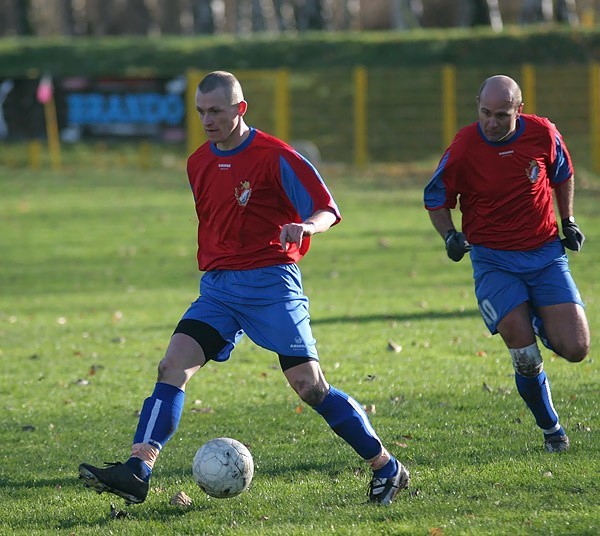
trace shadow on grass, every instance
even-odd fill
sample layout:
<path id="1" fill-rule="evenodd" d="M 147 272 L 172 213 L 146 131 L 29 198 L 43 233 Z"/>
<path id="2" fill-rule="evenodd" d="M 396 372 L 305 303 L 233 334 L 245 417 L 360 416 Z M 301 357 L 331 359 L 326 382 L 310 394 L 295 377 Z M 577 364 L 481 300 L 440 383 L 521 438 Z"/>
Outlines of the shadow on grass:
<path id="1" fill-rule="evenodd" d="M 476 317 L 481 313 L 476 309 L 467 309 L 469 310 L 437 311 L 432 311 L 416 313 L 396 314 L 381 314 L 359 315 L 340 316 L 327 318 L 312 318 L 310 322 L 314 325 L 319 325 L 339 323 L 361 323 L 387 321 L 419 321 L 441 319 L 450 319 L 460 317 Z"/>

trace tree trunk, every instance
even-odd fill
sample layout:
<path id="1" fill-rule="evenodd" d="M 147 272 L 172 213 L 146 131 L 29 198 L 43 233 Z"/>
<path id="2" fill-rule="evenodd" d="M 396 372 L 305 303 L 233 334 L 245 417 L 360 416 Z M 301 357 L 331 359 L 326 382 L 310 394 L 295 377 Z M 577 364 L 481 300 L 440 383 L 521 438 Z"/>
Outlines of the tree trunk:
<path id="1" fill-rule="evenodd" d="M 12 35 L 16 34 L 16 15 L 14 7 L 12 0 L 0 0 L 0 11 L 3 15 L 0 19 L 0 36 Z"/>
<path id="2" fill-rule="evenodd" d="M 401 30 L 418 27 L 420 26 L 420 22 L 423 12 L 423 4 L 421 0 L 391 0 L 391 28 Z"/>
<path id="3" fill-rule="evenodd" d="M 322 0 L 294 0 L 294 12 L 296 23 L 297 31 L 318 30 L 322 30 L 325 26 L 324 22 Z"/>
<path id="4" fill-rule="evenodd" d="M 576 0 L 558 0 L 557 4 L 556 15 L 556 20 L 559 22 L 565 22 L 572 26 L 579 26 L 579 19 L 577 11 Z"/>
<path id="5" fill-rule="evenodd" d="M 499 9 L 498 0 L 461 0 L 458 5 L 457 24 L 462 27 L 485 26 L 490 26 L 496 31 L 502 30 L 503 24 L 501 14 Z"/>
<path id="6" fill-rule="evenodd" d="M 62 35 L 72 36 L 76 34 L 75 26 L 75 22 L 71 0 L 60 0 L 58 8 L 59 25 L 60 29 Z"/>
<path id="7" fill-rule="evenodd" d="M 194 20 L 194 33 L 201 34 L 215 34 L 215 21 L 212 3 L 212 0 L 193 0 L 192 9 Z"/>
<path id="8" fill-rule="evenodd" d="M 266 22 L 261 1 L 262 0 L 251 0 L 251 32 L 264 32 L 266 29 Z"/>
<path id="9" fill-rule="evenodd" d="M 272 0 L 275 22 L 278 32 L 284 32 L 291 26 L 284 15 L 284 5 L 288 3 L 288 0 Z"/>
<path id="10" fill-rule="evenodd" d="M 180 17 L 180 4 L 178 0 L 159 0 L 158 5 L 158 25 L 160 29 L 160 33 L 164 35 L 165 34 L 178 35 L 182 33 L 182 29 Z"/>
<path id="11" fill-rule="evenodd" d="M 348 0 L 332 0 L 332 7 L 331 9 L 332 13 L 333 29 L 338 30 L 349 30 L 352 26 L 352 18 L 348 4 Z"/>
<path id="12" fill-rule="evenodd" d="M 553 0 L 523 0 L 520 18 L 521 23 L 534 23 L 542 21 L 545 22 L 552 22 L 554 18 Z"/>
<path id="13" fill-rule="evenodd" d="M 2 15 L 0 25 L 0 35 L 32 35 L 33 31 L 29 17 L 30 0 L 4 0 L 0 3 Z"/>
<path id="14" fill-rule="evenodd" d="M 490 24 L 493 30 L 498 32 L 503 29 L 503 23 L 498 0 L 487 0 L 487 8 L 489 16 Z"/>
<path id="15" fill-rule="evenodd" d="M 150 14 L 145 4 L 144 0 L 125 0 L 124 10 L 118 18 L 114 20 L 117 35 L 148 35 L 150 27 Z"/>
<path id="16" fill-rule="evenodd" d="M 239 24 L 239 0 L 223 0 L 224 4 L 225 32 L 229 33 L 238 34 L 240 29 Z"/>

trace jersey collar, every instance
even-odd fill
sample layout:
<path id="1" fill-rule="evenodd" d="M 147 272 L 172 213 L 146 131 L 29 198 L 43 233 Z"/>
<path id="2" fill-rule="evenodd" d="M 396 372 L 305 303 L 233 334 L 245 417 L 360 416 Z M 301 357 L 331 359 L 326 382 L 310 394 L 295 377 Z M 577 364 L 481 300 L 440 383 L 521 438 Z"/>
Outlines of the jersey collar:
<path id="1" fill-rule="evenodd" d="M 211 150 L 215 155 L 220 156 L 232 156 L 244 150 L 252 141 L 255 136 L 256 131 L 253 127 L 249 127 L 250 132 L 247 138 L 238 146 L 230 150 L 222 150 L 218 149 L 216 145 L 212 143 L 210 145 Z"/>
<path id="2" fill-rule="evenodd" d="M 477 121 L 477 129 L 483 141 L 487 144 L 493 146 L 499 147 L 507 145 L 515 141 L 523 134 L 525 127 L 525 119 L 521 115 L 517 120 L 517 127 L 515 131 L 511 137 L 507 139 L 500 142 L 493 142 L 488 140 L 483 133 L 480 125 Z"/>

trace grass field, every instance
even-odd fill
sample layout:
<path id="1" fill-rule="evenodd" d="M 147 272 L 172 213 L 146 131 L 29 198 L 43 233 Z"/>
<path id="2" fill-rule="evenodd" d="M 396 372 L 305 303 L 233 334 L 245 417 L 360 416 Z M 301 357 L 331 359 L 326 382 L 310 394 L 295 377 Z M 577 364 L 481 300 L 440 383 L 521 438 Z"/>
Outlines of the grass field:
<path id="1" fill-rule="evenodd" d="M 324 371 L 332 384 L 354 395 L 371 413 L 372 421 L 385 443 L 412 471 L 412 486 L 387 509 L 365 503 L 369 473 L 352 450 L 331 432 L 319 416 L 300 402 L 286 384 L 275 357 L 244 339 L 228 363 L 208 365 L 190 384 L 179 431 L 162 452 L 146 503 L 126 509 L 120 499 L 85 490 L 76 476 L 79 462 L 99 463 L 126 459 L 142 401 L 152 391 L 157 367 L 176 321 L 197 293 L 194 211 L 182 164 L 152 170 L 99 162 L 93 165 L 68 167 L 63 173 L 0 167 L 0 363 L 0 534 L 129 535 L 195 534 L 292 535 L 592 535 L 600 533 L 600 400 L 597 344 L 585 362 L 571 365 L 545 351 L 546 368 L 553 387 L 554 401 L 573 445 L 567 454 L 554 457 L 543 452 L 541 434 L 515 389 L 510 359 L 499 337 L 489 337 L 475 307 L 469 262 L 451 263 L 421 206 L 422 187 L 430 170 L 425 166 L 359 175 L 329 168 L 323 171 L 345 217 L 341 225 L 314 240 L 312 250 L 301 264 Z M 231 500 L 208 499 L 191 480 L 191 459 L 204 440 L 228 435 L 248 444 L 256 464 L 255 478 L 248 492 Z M 593 336 L 600 330 L 598 267 L 600 263 L 600 190 L 590 176 L 576 198 L 577 218 L 588 238 L 582 253 L 571 255 L 572 269 L 586 303 Z M 194 500 L 190 508 L 170 505 L 170 498 L 181 489 Z M 111 516 L 110 503 L 127 515 Z M 390 341 L 402 347 L 398 353 L 389 349 Z"/>

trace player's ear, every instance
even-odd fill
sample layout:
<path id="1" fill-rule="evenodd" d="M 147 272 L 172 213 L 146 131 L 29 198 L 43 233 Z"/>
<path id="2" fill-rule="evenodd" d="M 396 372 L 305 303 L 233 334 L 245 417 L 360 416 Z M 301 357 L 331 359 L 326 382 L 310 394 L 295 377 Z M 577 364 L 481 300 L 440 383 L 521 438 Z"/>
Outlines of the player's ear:
<path id="1" fill-rule="evenodd" d="M 239 103 L 238 108 L 238 114 L 239 116 L 243 116 L 246 112 L 248 107 L 247 101 L 243 100 Z"/>

